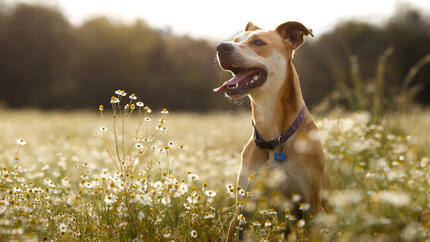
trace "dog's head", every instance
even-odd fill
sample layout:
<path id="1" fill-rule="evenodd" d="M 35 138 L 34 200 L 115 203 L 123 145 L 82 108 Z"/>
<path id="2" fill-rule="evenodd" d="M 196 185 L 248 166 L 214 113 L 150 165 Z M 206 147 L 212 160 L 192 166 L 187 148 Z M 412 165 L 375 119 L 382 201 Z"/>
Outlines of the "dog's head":
<path id="1" fill-rule="evenodd" d="M 275 30 L 265 31 L 254 25 L 251 22 L 247 24 L 245 31 L 239 34 L 231 41 L 227 41 L 220 43 L 217 47 L 217 55 L 218 61 L 223 70 L 231 72 L 235 77 L 225 82 L 219 87 L 213 90 L 217 92 L 225 89 L 228 96 L 232 98 L 238 98 L 248 94 L 260 93 L 269 90 L 275 90 L 279 89 L 286 76 L 287 61 L 293 57 L 293 51 L 304 43 L 304 36 L 309 35 L 313 36 L 312 30 L 308 29 L 301 23 L 291 21 L 279 25 Z"/>

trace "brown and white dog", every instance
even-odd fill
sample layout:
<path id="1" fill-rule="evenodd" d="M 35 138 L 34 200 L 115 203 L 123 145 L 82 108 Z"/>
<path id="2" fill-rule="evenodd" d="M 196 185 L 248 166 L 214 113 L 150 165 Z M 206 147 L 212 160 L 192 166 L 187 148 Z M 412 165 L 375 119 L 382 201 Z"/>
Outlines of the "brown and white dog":
<path id="1" fill-rule="evenodd" d="M 274 149 L 265 149 L 256 145 L 255 136 L 250 138 L 243 150 L 240 170 L 238 174 L 238 185 L 243 188 L 247 186 L 249 175 L 255 173 L 262 167 L 280 167 L 286 176 L 279 189 L 286 196 L 297 194 L 301 195 L 305 202 L 309 204 L 311 212 L 315 214 L 325 211 L 322 200 L 322 192 L 328 183 L 328 177 L 325 170 L 324 157 L 320 141 L 316 134 L 317 127 L 304 104 L 298 76 L 293 63 L 294 51 L 304 43 L 304 36 L 313 35 L 311 30 L 298 22 L 287 22 L 280 25 L 274 30 L 265 31 L 251 23 L 247 24 L 245 31 L 237 35 L 233 40 L 220 43 L 217 47 L 217 55 L 220 66 L 233 74 L 233 78 L 214 90 L 216 92 L 224 90 L 228 96 L 234 99 L 248 95 L 251 101 L 252 111 L 252 118 L 256 129 L 263 140 L 275 140 L 293 124 L 302 110 L 303 118 L 293 135 L 284 142 L 278 143 Z M 275 161 L 275 152 L 281 150 L 287 154 L 287 161 L 283 162 Z M 230 240 L 237 225 L 237 218 L 234 218 L 230 226 L 228 240 Z"/>

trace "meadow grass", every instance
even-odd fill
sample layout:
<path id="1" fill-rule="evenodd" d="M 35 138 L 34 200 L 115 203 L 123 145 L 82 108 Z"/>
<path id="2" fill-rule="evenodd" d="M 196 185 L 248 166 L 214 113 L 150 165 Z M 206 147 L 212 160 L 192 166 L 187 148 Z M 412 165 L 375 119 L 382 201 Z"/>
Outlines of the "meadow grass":
<path id="1" fill-rule="evenodd" d="M 369 113 L 335 113 L 316 118 L 326 157 L 326 164 L 332 185 L 327 197 L 331 208 L 328 214 L 315 216 L 307 213 L 309 206 L 301 201 L 299 195 L 287 198 L 275 191 L 274 187 L 286 177 L 277 170 L 271 171 L 271 179 L 259 174 L 250 178 L 254 184 L 252 189 L 236 187 L 235 179 L 239 166 L 241 149 L 252 133 L 249 113 L 224 113 L 202 114 L 185 113 L 161 114 L 159 110 L 148 113 L 148 108 L 134 106 L 133 114 L 123 106 L 114 106 L 115 113 L 103 111 L 103 119 L 96 111 L 66 112 L 15 111 L 9 110 L 0 111 L 0 163 L 2 167 L 0 174 L 0 240 L 70 240 L 199 241 L 223 241 L 230 220 L 237 215 L 241 220 L 240 228 L 245 228 L 245 238 L 252 241 L 270 238 L 274 240 L 347 241 L 421 241 L 430 239 L 430 186 L 428 137 L 429 112 L 420 111 L 412 115 L 395 114 L 388 116 L 380 123 L 369 124 Z M 294 217 L 288 210 L 296 202 L 305 215 L 302 219 Z M 247 198 L 245 203 L 235 203 L 235 192 L 243 193 Z M 121 102 L 130 103 L 126 98 Z"/>

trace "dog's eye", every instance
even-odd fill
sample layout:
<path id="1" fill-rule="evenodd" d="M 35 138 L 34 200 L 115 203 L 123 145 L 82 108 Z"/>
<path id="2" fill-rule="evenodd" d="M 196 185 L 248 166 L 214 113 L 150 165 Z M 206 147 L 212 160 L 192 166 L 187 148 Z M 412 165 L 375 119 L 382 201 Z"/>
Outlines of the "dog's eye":
<path id="1" fill-rule="evenodd" d="M 253 42 L 254 45 L 261 46 L 265 45 L 266 43 L 261 40 L 257 39 L 256 38 Z"/>

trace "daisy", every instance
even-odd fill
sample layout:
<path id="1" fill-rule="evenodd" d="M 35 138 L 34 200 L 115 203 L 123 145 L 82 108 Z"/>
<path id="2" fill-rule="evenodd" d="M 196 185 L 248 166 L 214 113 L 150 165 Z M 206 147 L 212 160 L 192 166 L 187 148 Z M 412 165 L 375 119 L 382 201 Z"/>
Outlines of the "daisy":
<path id="1" fill-rule="evenodd" d="M 120 102 L 119 99 L 113 96 L 112 95 L 110 103 L 111 102 L 113 104 L 119 103 Z"/>
<path id="2" fill-rule="evenodd" d="M 141 150 L 145 147 L 140 143 L 136 143 L 135 146 L 135 147 L 137 150 Z"/>
<path id="3" fill-rule="evenodd" d="M 301 219 L 300 219 L 297 224 L 298 227 L 301 228 L 305 226 L 306 224 L 305 220 Z"/>
<path id="4" fill-rule="evenodd" d="M 133 100 L 137 100 L 137 98 L 133 92 L 129 97 L 129 99 Z"/>
<path id="5" fill-rule="evenodd" d="M 215 217 L 215 213 L 211 212 L 207 212 L 204 217 L 204 219 L 211 219 Z"/>
<path id="6" fill-rule="evenodd" d="M 17 144 L 23 146 L 27 143 L 24 139 L 20 138 L 18 138 L 16 142 Z"/>
<path id="7" fill-rule="evenodd" d="M 299 208 L 300 210 L 307 211 L 310 209 L 310 205 L 307 203 L 300 203 Z"/>
<path id="8" fill-rule="evenodd" d="M 119 89 L 115 91 L 115 94 L 119 95 L 124 97 L 125 96 L 128 94 L 123 90 Z"/>
<path id="9" fill-rule="evenodd" d="M 178 192 L 179 190 L 180 194 L 186 194 L 184 193 L 188 192 L 188 186 L 186 184 L 182 183 L 179 185 Z"/>
<path id="10" fill-rule="evenodd" d="M 166 230 L 163 236 L 165 238 L 170 238 L 171 237 L 171 233 L 170 230 Z"/>
<path id="11" fill-rule="evenodd" d="M 190 181 L 199 180 L 199 176 L 197 174 L 189 173 L 188 176 L 188 178 Z"/>
<path id="12" fill-rule="evenodd" d="M 272 224 L 270 220 L 266 220 L 265 224 L 264 222 L 264 227 L 266 227 L 267 228 L 272 226 Z"/>
<path id="13" fill-rule="evenodd" d="M 110 204 L 112 204 L 116 202 L 116 195 L 115 195 L 111 193 L 107 195 L 105 195 L 105 200 L 104 198 L 105 203 L 109 205 Z"/>
<path id="14" fill-rule="evenodd" d="M 252 226 L 260 227 L 262 225 L 258 222 L 252 222 Z"/>
<path id="15" fill-rule="evenodd" d="M 196 230 L 192 230 L 190 233 L 191 237 L 196 238 L 197 238 L 198 234 Z"/>
<path id="16" fill-rule="evenodd" d="M 161 112 L 161 114 L 168 114 L 169 113 L 165 107 Z"/>
<path id="17" fill-rule="evenodd" d="M 238 215 L 238 219 L 240 224 L 245 224 L 246 222 L 246 220 L 243 214 L 239 214 L 241 215 Z"/>
<path id="18" fill-rule="evenodd" d="M 292 201 L 295 202 L 299 202 L 301 200 L 301 196 L 297 194 L 293 194 L 292 197 Z"/>
<path id="19" fill-rule="evenodd" d="M 216 196 L 216 192 L 215 191 L 207 190 L 206 192 L 205 190 L 205 195 L 209 197 L 215 197 Z"/>

